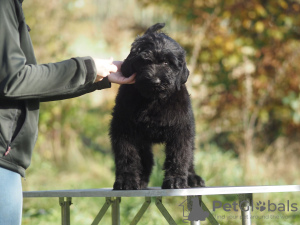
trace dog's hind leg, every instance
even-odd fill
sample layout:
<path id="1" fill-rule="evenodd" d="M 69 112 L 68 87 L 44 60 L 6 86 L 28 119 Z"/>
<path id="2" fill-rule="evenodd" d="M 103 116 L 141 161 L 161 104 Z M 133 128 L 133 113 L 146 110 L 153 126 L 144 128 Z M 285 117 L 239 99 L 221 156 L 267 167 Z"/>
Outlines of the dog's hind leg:
<path id="1" fill-rule="evenodd" d="M 141 177 L 141 189 L 146 189 L 148 185 L 150 176 L 151 174 L 154 163 L 152 150 L 151 148 L 151 144 L 146 144 L 148 145 L 143 144 L 145 145 L 139 149 L 142 163 L 142 168 L 143 166 Z"/>

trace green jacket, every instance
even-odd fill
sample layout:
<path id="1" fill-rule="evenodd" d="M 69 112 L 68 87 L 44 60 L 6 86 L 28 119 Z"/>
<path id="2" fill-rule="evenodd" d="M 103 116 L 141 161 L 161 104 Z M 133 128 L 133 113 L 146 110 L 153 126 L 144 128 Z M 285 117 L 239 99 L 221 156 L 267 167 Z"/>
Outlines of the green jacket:
<path id="1" fill-rule="evenodd" d="M 0 103 L 0 167 L 14 171 L 25 177 L 25 171 L 30 164 L 32 152 L 37 138 L 38 131 L 39 103 L 43 101 L 51 101 L 76 97 L 97 90 L 110 87 L 110 82 L 105 78 L 100 82 L 94 83 L 96 76 L 96 71 L 94 61 L 89 57 L 82 57 L 74 58 L 61 62 L 49 64 L 37 65 L 30 37 L 25 20 L 22 8 L 22 4 L 23 0 L 0 0 Z"/>

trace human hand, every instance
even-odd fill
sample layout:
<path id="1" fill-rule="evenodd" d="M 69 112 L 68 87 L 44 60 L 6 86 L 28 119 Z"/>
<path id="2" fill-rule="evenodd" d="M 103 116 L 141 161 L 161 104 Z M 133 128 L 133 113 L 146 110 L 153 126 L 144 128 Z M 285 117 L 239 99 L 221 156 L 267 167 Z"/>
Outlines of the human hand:
<path id="1" fill-rule="evenodd" d="M 113 64 L 113 58 L 107 59 L 109 60 L 103 59 L 99 59 L 95 58 L 92 60 L 94 60 L 97 72 L 97 76 L 96 77 L 95 82 L 99 82 L 100 81 L 105 77 L 112 73 L 116 73 L 118 71 L 118 67 L 117 66 Z"/>
<path id="2" fill-rule="evenodd" d="M 136 74 L 134 74 L 127 78 L 128 77 L 124 77 L 120 70 L 123 62 L 121 61 L 113 61 L 113 64 L 117 67 L 117 71 L 115 72 L 113 72 L 108 75 L 108 79 L 111 83 L 124 84 L 131 84 L 135 83 L 135 78 Z"/>

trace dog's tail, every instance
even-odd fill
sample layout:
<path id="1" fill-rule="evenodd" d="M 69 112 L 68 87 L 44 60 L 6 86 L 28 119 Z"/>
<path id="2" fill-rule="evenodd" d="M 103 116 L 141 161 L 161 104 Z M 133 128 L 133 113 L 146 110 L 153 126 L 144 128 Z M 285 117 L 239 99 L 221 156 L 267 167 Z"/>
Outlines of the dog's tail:
<path id="1" fill-rule="evenodd" d="M 150 27 L 149 27 L 145 33 L 145 34 L 149 34 L 157 31 L 161 29 L 165 26 L 165 23 L 158 23 L 154 25 Z"/>

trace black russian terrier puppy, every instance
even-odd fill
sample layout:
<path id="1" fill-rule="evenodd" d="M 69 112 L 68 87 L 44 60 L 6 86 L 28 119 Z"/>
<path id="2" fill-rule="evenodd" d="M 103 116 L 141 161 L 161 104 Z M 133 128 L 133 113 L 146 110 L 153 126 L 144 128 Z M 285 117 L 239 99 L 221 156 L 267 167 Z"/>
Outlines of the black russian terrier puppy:
<path id="1" fill-rule="evenodd" d="M 154 162 L 151 147 L 153 143 L 164 143 L 166 147 L 166 157 L 164 165 L 165 175 L 162 186 L 163 189 L 183 188 L 200 186 L 204 186 L 204 182 L 201 177 L 195 174 L 193 161 L 194 138 L 195 134 L 194 119 L 190 99 L 185 84 L 189 75 L 185 60 L 185 52 L 181 46 L 171 38 L 158 30 L 164 27 L 164 23 L 158 23 L 149 28 L 143 36 L 137 38 L 132 45 L 130 53 L 123 63 L 121 69 L 124 76 L 128 77 L 136 72 L 136 82 L 132 85 L 121 85 L 116 100 L 116 104 L 112 113 L 113 117 L 111 122 L 110 133 L 112 147 L 114 152 L 116 169 L 116 179 L 113 188 L 116 190 L 122 190 L 143 189 L 147 187 Z"/>

